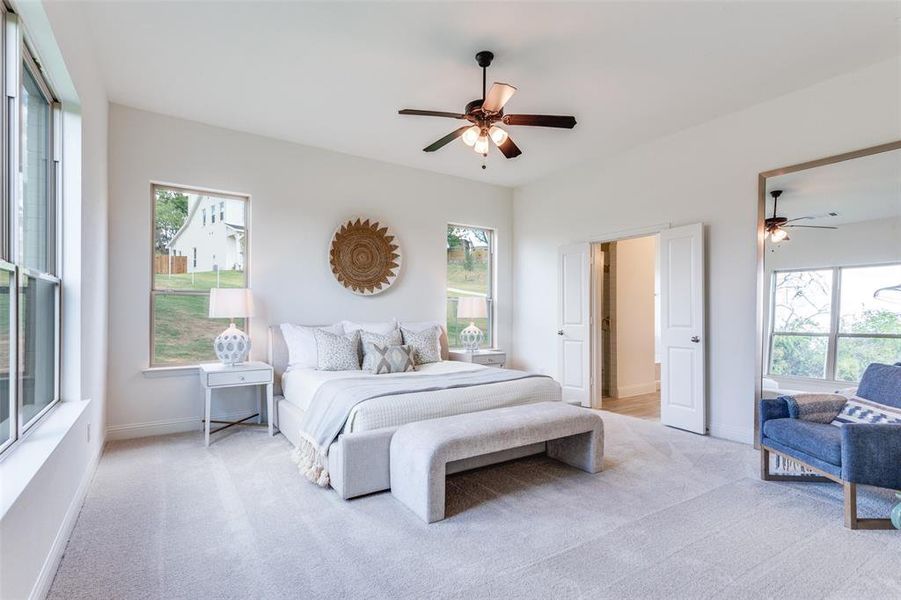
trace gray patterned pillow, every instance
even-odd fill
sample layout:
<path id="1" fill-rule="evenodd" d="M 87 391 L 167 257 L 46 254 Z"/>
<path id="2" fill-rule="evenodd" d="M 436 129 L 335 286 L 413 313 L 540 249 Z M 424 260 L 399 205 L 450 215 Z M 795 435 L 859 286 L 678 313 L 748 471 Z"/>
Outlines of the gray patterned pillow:
<path id="1" fill-rule="evenodd" d="M 373 364 L 372 371 L 375 374 L 401 373 L 415 370 L 415 365 L 413 357 L 413 348 L 404 345 L 382 346 L 372 343 L 366 345 L 366 352 L 367 360 L 371 355 Z"/>
<path id="2" fill-rule="evenodd" d="M 440 342 L 441 328 L 437 326 L 417 332 L 405 328 L 401 328 L 404 344 L 413 347 L 414 353 L 414 360 L 417 365 L 437 362 L 441 362 L 441 349 Z"/>
<path id="3" fill-rule="evenodd" d="M 360 370 L 359 353 L 358 349 L 359 343 L 359 331 L 348 335 L 338 335 L 327 332 L 317 328 L 314 332 L 317 347 L 318 361 L 317 369 L 327 371 Z"/>
<path id="4" fill-rule="evenodd" d="M 374 372 L 374 365 L 380 358 L 379 354 L 374 354 L 370 347 L 371 344 L 383 347 L 390 346 L 400 346 L 402 343 L 402 336 L 399 328 L 386 335 L 379 334 L 366 331 L 360 331 L 360 336 L 362 347 L 364 353 L 363 360 L 363 370 Z"/>

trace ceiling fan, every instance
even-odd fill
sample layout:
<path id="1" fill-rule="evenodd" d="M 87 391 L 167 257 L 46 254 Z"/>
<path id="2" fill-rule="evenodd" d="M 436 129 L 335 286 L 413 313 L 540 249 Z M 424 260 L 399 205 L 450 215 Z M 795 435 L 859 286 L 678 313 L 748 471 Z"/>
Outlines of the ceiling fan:
<path id="1" fill-rule="evenodd" d="M 533 126 L 571 129 L 577 124 L 574 116 L 513 114 L 504 114 L 504 106 L 516 92 L 516 88 L 508 84 L 496 82 L 486 92 L 487 70 L 495 55 L 489 51 L 480 51 L 475 56 L 477 63 L 482 69 L 482 97 L 468 103 L 462 113 L 409 109 L 400 110 L 399 114 L 406 115 L 431 116 L 465 120 L 470 123 L 457 129 L 424 148 L 424 152 L 434 152 L 458 138 L 477 153 L 487 157 L 490 146 L 489 140 L 494 143 L 505 157 L 509 159 L 519 156 L 522 152 L 505 130 L 497 124 L 512 126 Z"/>
<path id="2" fill-rule="evenodd" d="M 829 216 L 838 216 L 837 212 L 831 212 L 820 215 L 807 216 L 791 219 L 777 216 L 777 208 L 778 200 L 784 191 L 780 190 L 774 190 L 769 193 L 774 200 L 773 216 L 765 219 L 765 228 L 766 234 L 770 236 L 771 241 L 776 243 L 790 239 L 786 230 L 788 228 L 838 229 L 838 227 L 832 226 L 822 226 L 790 224 L 796 221 L 812 219 Z"/>

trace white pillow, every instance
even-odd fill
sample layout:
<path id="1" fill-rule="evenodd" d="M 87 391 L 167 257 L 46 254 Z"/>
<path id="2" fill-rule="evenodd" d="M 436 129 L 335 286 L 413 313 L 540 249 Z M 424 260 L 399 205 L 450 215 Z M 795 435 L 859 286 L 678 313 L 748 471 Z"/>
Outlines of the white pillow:
<path id="1" fill-rule="evenodd" d="M 353 333 L 354 331 L 361 330 L 381 335 L 387 335 L 398 329 L 396 318 L 391 320 L 382 322 L 356 322 L 345 320 L 341 322 L 342 327 L 345 334 Z"/>
<path id="2" fill-rule="evenodd" d="M 341 323 L 325 326 L 306 326 L 287 323 L 282 323 L 280 327 L 288 350 L 289 366 L 299 368 L 316 368 L 318 364 L 318 356 L 316 343 L 313 330 L 319 329 L 337 335 L 343 335 L 344 331 Z"/>

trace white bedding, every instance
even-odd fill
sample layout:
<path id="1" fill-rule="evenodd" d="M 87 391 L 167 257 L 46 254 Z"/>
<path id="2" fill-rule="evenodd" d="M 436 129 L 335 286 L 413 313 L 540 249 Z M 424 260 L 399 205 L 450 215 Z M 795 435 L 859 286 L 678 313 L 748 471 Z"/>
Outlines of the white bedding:
<path id="1" fill-rule="evenodd" d="M 411 422 L 500 407 L 546 401 L 557 401 L 561 399 L 560 386 L 550 378 L 529 378 L 487 385 L 380 397 L 362 402 L 353 409 L 344 428 L 345 433 L 370 430 L 400 425 Z M 323 371 L 305 368 L 291 368 L 283 375 L 282 384 L 283 394 L 286 400 L 301 410 L 306 410 L 319 387 L 327 381 L 335 379 L 368 377 L 379 378 L 410 378 L 419 376 L 485 369 L 480 365 L 456 361 L 443 361 L 419 366 L 415 372 L 376 375 L 363 371 Z"/>

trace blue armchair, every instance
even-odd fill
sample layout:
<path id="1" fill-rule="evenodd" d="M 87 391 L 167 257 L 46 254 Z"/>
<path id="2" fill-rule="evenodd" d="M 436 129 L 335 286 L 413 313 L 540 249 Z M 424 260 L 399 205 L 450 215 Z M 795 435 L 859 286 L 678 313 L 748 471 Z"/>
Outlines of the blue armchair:
<path id="1" fill-rule="evenodd" d="M 901 490 L 901 424 L 847 424 L 840 427 L 790 418 L 787 404 L 784 399 L 761 399 L 759 409 L 760 425 L 761 478 L 770 481 L 833 481 L 844 486 L 844 526 L 853 529 L 887 529 L 891 527 L 890 519 L 860 519 L 857 515 L 857 484 Z M 859 397 L 885 405 L 901 407 L 901 364 L 887 365 L 873 363 L 867 368 L 860 382 L 857 393 Z M 816 475 L 778 475 L 770 473 L 769 466 L 771 452 L 801 463 Z"/>

